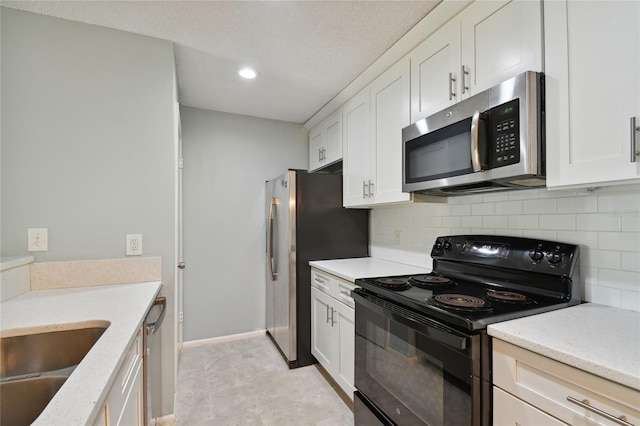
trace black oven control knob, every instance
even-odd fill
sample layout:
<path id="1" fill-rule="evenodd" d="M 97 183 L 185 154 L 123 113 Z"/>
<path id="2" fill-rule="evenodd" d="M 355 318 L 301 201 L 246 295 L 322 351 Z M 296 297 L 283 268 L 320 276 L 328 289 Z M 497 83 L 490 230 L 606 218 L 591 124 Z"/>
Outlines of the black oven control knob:
<path id="1" fill-rule="evenodd" d="M 561 254 L 557 252 L 555 252 L 549 256 L 548 261 L 552 264 L 557 264 L 561 262 L 563 258 Z"/>
<path id="2" fill-rule="evenodd" d="M 452 245 L 450 241 L 446 241 L 443 243 L 443 247 L 444 251 L 449 251 L 452 247 Z"/>
<path id="3" fill-rule="evenodd" d="M 529 252 L 529 254 L 530 258 L 536 262 L 540 262 L 544 257 L 544 253 L 541 250 L 537 249 Z"/>

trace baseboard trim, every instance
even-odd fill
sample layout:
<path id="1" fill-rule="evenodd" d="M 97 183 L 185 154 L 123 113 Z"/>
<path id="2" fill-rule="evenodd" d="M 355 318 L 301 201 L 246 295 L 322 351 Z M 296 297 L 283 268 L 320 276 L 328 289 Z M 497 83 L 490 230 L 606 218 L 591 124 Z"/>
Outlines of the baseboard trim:
<path id="1" fill-rule="evenodd" d="M 149 426 L 170 426 L 175 425 L 176 421 L 176 418 L 174 414 L 171 414 L 157 418 L 152 419 Z"/>
<path id="2" fill-rule="evenodd" d="M 218 343 L 227 342 L 246 339 L 260 336 L 265 335 L 266 331 L 265 329 L 255 331 L 242 333 L 226 336 L 190 341 L 183 342 L 183 349 Z"/>

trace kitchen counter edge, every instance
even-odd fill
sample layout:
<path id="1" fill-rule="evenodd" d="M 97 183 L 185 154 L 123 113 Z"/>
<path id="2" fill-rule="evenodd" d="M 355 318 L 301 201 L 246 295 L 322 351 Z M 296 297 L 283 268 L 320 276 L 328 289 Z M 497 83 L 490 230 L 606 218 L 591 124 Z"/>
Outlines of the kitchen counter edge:
<path id="1" fill-rule="evenodd" d="M 428 269 L 372 257 L 354 258 L 316 261 L 310 261 L 309 264 L 312 267 L 354 283 L 356 279 L 363 278 L 383 277 L 387 276 L 424 274 L 432 272 Z"/>
<path id="2" fill-rule="evenodd" d="M 585 303 L 580 305 L 545 313 L 489 325 L 486 332 L 491 336 L 547 357 L 631 388 L 640 391 L 640 325 L 640 312 L 591 303 Z"/>
<path id="3" fill-rule="evenodd" d="M 68 329 L 74 324 L 81 328 L 83 324 L 108 321 L 110 325 L 32 425 L 71 424 L 93 424 L 103 407 L 130 345 L 136 337 L 149 309 L 161 288 L 161 281 L 140 283 L 111 285 L 65 289 L 31 291 L 2 303 L 0 314 L 0 329 L 3 336 L 27 334 L 39 331 L 51 331 Z"/>

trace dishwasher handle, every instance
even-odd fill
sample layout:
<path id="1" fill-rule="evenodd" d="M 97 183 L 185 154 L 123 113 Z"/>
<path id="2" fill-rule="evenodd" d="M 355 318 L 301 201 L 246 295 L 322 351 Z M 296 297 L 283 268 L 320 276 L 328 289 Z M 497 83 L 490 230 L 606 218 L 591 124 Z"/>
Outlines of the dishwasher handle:
<path id="1" fill-rule="evenodd" d="M 163 297 L 157 297 L 154 301 L 152 306 L 149 311 L 147 315 L 147 319 L 145 320 L 145 324 L 146 334 L 149 335 L 155 334 L 161 325 L 163 321 L 166 311 L 166 297 L 162 296 Z M 159 315 L 155 322 L 148 322 L 148 316 L 151 311 L 155 306 L 161 306 L 161 310 Z"/>

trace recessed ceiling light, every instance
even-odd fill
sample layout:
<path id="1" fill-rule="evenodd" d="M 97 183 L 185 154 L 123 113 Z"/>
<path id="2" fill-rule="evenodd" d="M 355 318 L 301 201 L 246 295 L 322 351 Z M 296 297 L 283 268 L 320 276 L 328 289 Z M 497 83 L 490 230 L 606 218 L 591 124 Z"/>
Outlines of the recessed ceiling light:
<path id="1" fill-rule="evenodd" d="M 257 72 L 251 68 L 246 67 L 248 68 L 243 68 L 238 71 L 238 73 L 242 78 L 249 79 L 253 79 L 257 77 Z"/>

